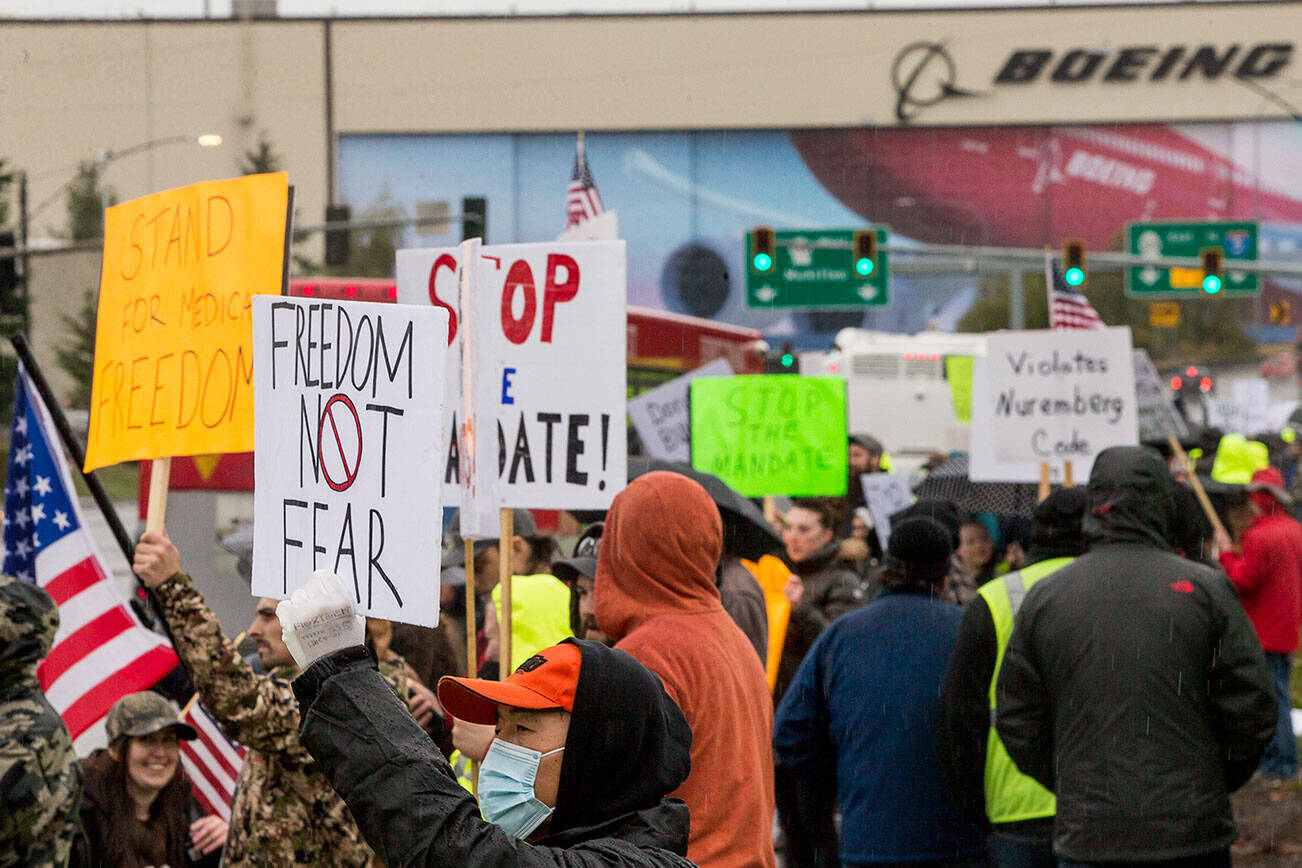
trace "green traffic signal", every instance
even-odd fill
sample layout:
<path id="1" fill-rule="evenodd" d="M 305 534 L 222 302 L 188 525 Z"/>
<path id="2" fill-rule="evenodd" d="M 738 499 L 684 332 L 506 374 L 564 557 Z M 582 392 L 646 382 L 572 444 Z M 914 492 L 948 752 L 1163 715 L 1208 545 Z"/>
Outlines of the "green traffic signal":
<path id="1" fill-rule="evenodd" d="M 793 354 L 788 352 L 783 354 L 780 359 L 781 365 L 785 368 L 789 368 L 793 366 L 795 359 Z"/>
<path id="2" fill-rule="evenodd" d="M 1203 290 L 1209 294 L 1216 294 L 1222 289 L 1223 285 L 1222 279 L 1217 274 L 1206 274 L 1202 283 Z"/>
<path id="3" fill-rule="evenodd" d="M 871 275 L 875 268 L 875 264 L 871 258 L 864 257 L 858 259 L 855 264 L 856 270 L 861 276 L 867 276 Z"/>
<path id="4" fill-rule="evenodd" d="M 1064 281 L 1070 286 L 1080 286 L 1084 281 L 1084 270 L 1078 267 L 1069 267 L 1064 274 Z"/>
<path id="5" fill-rule="evenodd" d="M 756 271 L 767 271 L 773 266 L 773 259 L 768 253 L 760 252 L 755 255 L 753 259 L 753 265 Z"/>

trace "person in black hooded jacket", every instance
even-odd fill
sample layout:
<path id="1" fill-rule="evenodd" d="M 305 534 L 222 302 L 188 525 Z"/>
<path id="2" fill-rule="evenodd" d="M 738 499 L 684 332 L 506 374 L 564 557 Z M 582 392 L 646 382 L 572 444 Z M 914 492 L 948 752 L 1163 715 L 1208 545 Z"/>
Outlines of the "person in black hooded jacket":
<path id="1" fill-rule="evenodd" d="M 449 765 L 381 679 L 372 660 L 353 635 L 351 602 L 332 576 L 324 591 L 299 591 L 279 608 L 291 650 L 306 669 L 293 683 L 302 713 L 301 740 L 348 806 L 366 840 L 386 865 L 565 866 L 637 868 L 685 868 L 690 815 L 683 801 L 665 797 L 685 780 L 690 767 L 691 729 L 657 677 L 630 656 L 595 642 L 569 639 L 526 660 L 505 682 L 443 677 L 438 698 L 453 715 L 476 722 L 497 722 L 498 733 L 479 772 L 479 804 L 458 783 Z M 322 649 L 311 650 L 309 632 L 348 634 L 312 663 Z"/>
<path id="2" fill-rule="evenodd" d="M 1177 486 L 1157 452 L 1140 447 L 1112 447 L 1098 454 L 1090 476 L 1084 526 L 1091 550 L 1029 589 L 1017 615 L 996 686 L 996 729 L 1015 765 L 1058 796 L 1053 848 L 1062 865 L 1180 861 L 1183 866 L 1228 866 L 1235 832 L 1228 794 L 1249 779 L 1274 731 L 1277 710 L 1261 646 L 1225 575 L 1176 555 L 1171 549 Z"/>

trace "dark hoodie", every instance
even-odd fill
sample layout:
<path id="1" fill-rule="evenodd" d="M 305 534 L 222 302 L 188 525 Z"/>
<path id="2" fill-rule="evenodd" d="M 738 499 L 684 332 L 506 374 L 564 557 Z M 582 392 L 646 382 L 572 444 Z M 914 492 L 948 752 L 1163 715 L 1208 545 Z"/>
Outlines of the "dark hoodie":
<path id="1" fill-rule="evenodd" d="M 647 868 L 687 868 L 688 808 L 679 800 L 665 797 L 687 776 L 692 735 L 682 714 L 653 675 L 627 655 L 597 643 L 569 639 L 582 650 L 579 677 L 563 758 L 557 801 L 546 838 L 533 845 L 513 838 L 482 819 L 476 802 L 457 781 L 449 765 L 388 686 L 363 648 L 347 649 L 317 661 L 293 682 L 302 713 L 301 740 L 347 805 L 364 837 L 387 866 L 413 865 L 536 866 Z"/>
<path id="2" fill-rule="evenodd" d="M 1235 836 L 1228 794 L 1249 779 L 1274 731 L 1277 710 L 1260 645 L 1225 575 L 1177 556 L 1167 541 L 1174 525 L 1175 483 L 1158 453 L 1139 447 L 1112 447 L 1097 456 L 1090 478 L 1085 526 L 1091 550 L 1028 590 L 997 678 L 997 730 L 1015 764 L 1058 796 L 1053 849 L 1060 858 L 1093 861 L 1154 861 L 1186 858 L 1227 848 Z"/>
<path id="3" fill-rule="evenodd" d="M 58 609 L 47 593 L 37 586 L 0 575 L 0 747 L 0 852 L 15 865 L 63 865 L 68 860 L 83 779 L 67 729 L 44 695 L 36 675 L 37 663 L 48 655 L 59 625 Z"/>
<path id="4" fill-rule="evenodd" d="M 655 471 L 636 478 L 614 499 L 607 517 L 597 568 L 595 600 L 597 626 L 626 651 L 660 677 L 670 695 L 678 702 L 692 730 L 691 774 L 676 792 L 691 809 L 690 857 L 701 866 L 773 866 L 772 825 L 774 798 L 771 752 L 772 704 L 764 671 L 751 644 L 723 608 L 713 578 L 723 543 L 719 511 L 702 486 L 682 474 Z"/>

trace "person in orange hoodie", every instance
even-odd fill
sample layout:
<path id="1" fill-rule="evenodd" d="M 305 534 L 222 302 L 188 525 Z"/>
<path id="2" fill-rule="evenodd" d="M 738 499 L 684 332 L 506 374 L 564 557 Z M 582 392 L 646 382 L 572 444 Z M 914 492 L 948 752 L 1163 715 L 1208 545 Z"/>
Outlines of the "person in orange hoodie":
<path id="1" fill-rule="evenodd" d="M 766 677 L 752 645 L 723 608 L 713 579 L 722 548 L 722 525 L 718 510 L 702 486 L 683 475 L 660 471 L 637 477 L 615 498 L 608 513 L 597 565 L 595 604 L 597 625 L 625 651 L 660 677 L 669 695 L 678 703 L 692 729 L 691 772 L 674 796 L 685 800 L 692 815 L 687 857 L 703 868 L 739 868 L 743 866 L 776 866 L 772 837 L 774 791 L 771 747 L 773 710 Z"/>

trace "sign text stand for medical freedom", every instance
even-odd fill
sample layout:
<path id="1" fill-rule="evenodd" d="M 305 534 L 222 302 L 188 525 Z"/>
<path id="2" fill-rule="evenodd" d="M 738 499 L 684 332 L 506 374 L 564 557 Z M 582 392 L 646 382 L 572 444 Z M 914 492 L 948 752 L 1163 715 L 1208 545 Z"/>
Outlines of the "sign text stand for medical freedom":
<path id="1" fill-rule="evenodd" d="M 1062 466 L 1064 483 L 1072 485 L 1076 475 L 1088 475 L 1097 454 L 1109 446 L 1137 444 L 1137 416 L 1130 329 L 1122 327 L 1096 330 L 1007 331 L 988 334 L 987 357 L 973 371 L 985 380 L 973 392 L 971 479 L 978 481 L 1035 482 L 1038 475 L 1042 489 L 1051 466 Z"/>
<path id="2" fill-rule="evenodd" d="M 163 530 L 171 456 L 249 451 L 253 446 L 250 306 L 252 295 L 282 293 L 287 277 L 287 256 L 292 195 L 284 172 L 196 184 L 135 199 L 106 209 L 86 471 L 127 460 L 154 460 L 146 528 Z"/>
<path id="3" fill-rule="evenodd" d="M 431 517 L 441 515 L 439 468 L 428 460 L 429 443 L 439 442 L 448 318 L 446 312 L 432 307 L 301 298 L 260 296 L 253 299 L 256 425 L 253 575 L 251 588 L 256 596 L 284 598 L 305 585 L 317 569 L 333 572 L 351 593 L 360 613 L 371 617 L 432 627 L 438 624 L 441 536 L 432 532 Z"/>
<path id="4" fill-rule="evenodd" d="M 479 421 L 472 435 L 481 439 L 475 465 L 484 473 L 498 472 L 494 487 L 476 481 L 472 507 L 482 522 L 485 501 L 498 508 L 502 607 L 500 665 L 510 666 L 510 575 L 512 568 L 513 508 L 605 509 L 627 481 L 625 251 L 623 242 L 557 242 L 479 247 L 477 258 L 460 248 L 402 250 L 397 255 L 398 302 L 428 304 L 454 312 L 451 278 L 469 274 L 460 284 L 462 321 L 454 329 L 453 341 L 474 341 L 478 347 L 464 356 L 458 406 L 472 392 Z M 464 436 L 449 438 L 442 482 L 445 490 L 457 486 L 465 472 Z M 445 420 L 445 430 L 466 432 L 453 415 Z M 469 517 L 463 504 L 462 527 Z M 484 496 L 495 487 L 495 499 Z"/>

